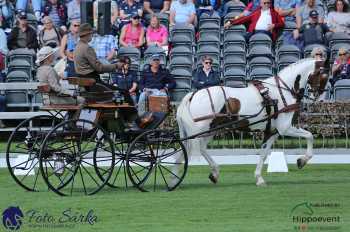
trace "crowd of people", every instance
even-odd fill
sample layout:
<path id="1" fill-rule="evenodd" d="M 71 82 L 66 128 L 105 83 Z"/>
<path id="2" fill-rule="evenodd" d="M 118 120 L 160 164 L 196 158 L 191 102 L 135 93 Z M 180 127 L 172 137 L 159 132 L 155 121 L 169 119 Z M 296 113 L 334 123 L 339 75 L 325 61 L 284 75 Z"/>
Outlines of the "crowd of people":
<path id="1" fill-rule="evenodd" d="M 111 72 L 111 85 L 128 91 L 135 105 L 139 107 L 140 113 L 145 111 L 145 98 L 149 95 L 167 95 L 168 91 L 175 87 L 175 82 L 171 77 L 168 70 L 160 62 L 161 58 L 156 54 L 151 57 L 149 65 L 142 71 L 141 78 L 137 78 L 136 72 L 130 69 L 131 59 L 127 57 L 118 57 L 118 51 L 120 47 L 133 47 L 139 49 L 142 53 L 147 47 L 154 46 L 162 47 L 165 52 L 172 48 L 169 43 L 169 34 L 176 24 L 185 24 L 197 29 L 200 16 L 204 13 L 211 15 L 215 13 L 220 15 L 225 29 L 229 28 L 234 25 L 243 24 L 247 27 L 246 39 L 257 33 L 268 34 L 274 43 L 279 36 L 283 36 L 283 44 L 294 44 L 302 50 L 309 45 L 316 44 L 320 45 L 323 58 L 327 57 L 328 50 L 327 44 L 334 32 L 344 33 L 350 35 L 350 14 L 347 10 L 349 3 L 345 0 L 337 0 L 333 3 L 334 10 L 328 10 L 327 3 L 320 0 L 307 0 L 303 1 L 295 0 L 253 0 L 249 2 L 210 0 L 111 0 L 111 32 L 105 35 L 100 35 L 94 32 L 91 26 L 97 26 L 98 8 L 98 0 L 94 0 L 93 9 L 94 25 L 81 24 L 80 0 L 63 1 L 59 0 L 31 0 L 18 0 L 14 3 L 10 0 L 2 0 L 0 8 L 0 57 L 3 63 L 9 51 L 20 48 L 30 49 L 37 56 L 39 68 L 37 74 L 39 82 L 43 80 L 45 75 L 51 75 L 57 92 L 62 91 L 56 82 L 58 77 L 49 67 L 53 62 L 48 54 L 57 49 L 61 59 L 65 59 L 66 63 L 63 78 L 81 76 L 89 76 L 98 80 L 100 73 Z M 205 55 L 202 59 L 202 66 L 195 71 L 193 77 L 193 87 L 199 89 L 220 84 L 220 71 L 212 68 L 213 58 Z M 330 83 L 334 84 L 339 79 L 350 78 L 350 66 L 349 50 L 345 47 L 339 49 L 338 55 L 331 67 L 332 79 Z M 224 22 L 224 17 L 228 14 L 230 5 L 245 6 L 243 11 Z M 28 22 L 28 12 L 33 12 L 36 28 Z M 291 25 L 295 30 L 282 30 Z M 165 17 L 167 25 L 160 23 Z M 117 56 L 119 61 L 115 63 Z"/>

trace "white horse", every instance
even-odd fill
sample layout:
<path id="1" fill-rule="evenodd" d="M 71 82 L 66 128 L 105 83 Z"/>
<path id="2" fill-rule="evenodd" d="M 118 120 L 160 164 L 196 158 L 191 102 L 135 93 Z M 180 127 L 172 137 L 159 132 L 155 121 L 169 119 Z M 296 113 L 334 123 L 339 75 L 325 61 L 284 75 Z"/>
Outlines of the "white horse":
<path id="1" fill-rule="evenodd" d="M 210 101 L 208 91 L 205 89 L 200 90 L 194 94 L 190 93 L 184 97 L 178 108 L 176 116 L 179 128 L 180 137 L 183 138 L 202 132 L 210 130 L 213 118 L 204 118 L 213 113 L 213 109 L 218 114 L 225 106 L 225 98 L 233 98 L 240 103 L 240 107 L 237 111 L 238 116 L 238 120 L 243 118 L 238 115 L 257 115 L 248 119 L 250 124 L 261 120 L 267 116 L 266 108 L 262 109 L 262 104 L 263 98 L 260 93 L 254 85 L 250 83 L 246 88 L 235 88 L 215 86 L 208 89 L 212 99 L 212 107 Z M 263 86 L 269 89 L 269 96 L 273 99 L 278 99 L 278 110 L 285 108 L 285 105 L 291 105 L 297 102 L 291 91 L 296 82 L 297 75 L 300 79 L 299 84 L 300 88 L 306 88 L 308 81 L 315 92 L 320 85 L 320 67 L 324 64 L 311 58 L 307 58 L 299 61 L 283 69 L 278 75 L 282 79 L 283 85 L 280 81 L 280 90 L 274 77 L 268 78 L 262 82 Z M 309 132 L 301 128 L 293 127 L 292 120 L 294 112 L 279 112 L 276 118 L 271 118 L 271 129 L 277 132 L 265 135 L 264 141 L 259 152 L 260 158 L 255 171 L 256 185 L 259 186 L 265 185 L 262 173 L 263 164 L 269 153 L 272 145 L 279 135 L 295 137 L 304 137 L 307 141 L 307 148 L 306 152 L 298 161 L 298 165 L 301 169 L 312 157 L 313 153 L 313 135 Z M 189 157 L 199 145 L 199 152 L 207 161 L 211 169 L 209 177 L 215 184 L 219 177 L 219 167 L 206 150 L 207 145 L 214 135 L 208 135 L 185 141 Z M 267 120 L 253 125 L 248 125 L 245 129 L 265 131 Z M 201 117 L 205 119 L 199 121 L 193 120 Z M 226 95 L 224 97 L 223 89 Z"/>

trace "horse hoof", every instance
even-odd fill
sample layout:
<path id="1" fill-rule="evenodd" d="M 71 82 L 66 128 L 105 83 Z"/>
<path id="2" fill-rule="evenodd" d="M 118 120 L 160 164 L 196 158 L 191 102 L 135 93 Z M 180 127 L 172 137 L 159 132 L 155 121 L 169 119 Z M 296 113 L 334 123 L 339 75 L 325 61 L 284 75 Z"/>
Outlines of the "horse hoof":
<path id="1" fill-rule="evenodd" d="M 218 182 L 218 178 L 216 177 L 211 173 L 208 178 L 209 178 L 212 183 L 216 184 Z"/>
<path id="2" fill-rule="evenodd" d="M 267 186 L 266 182 L 260 182 L 255 184 L 257 185 L 255 186 L 260 187 L 267 187 Z"/>
<path id="3" fill-rule="evenodd" d="M 306 161 L 301 158 L 297 159 L 297 165 L 299 169 L 301 169 L 306 165 Z"/>

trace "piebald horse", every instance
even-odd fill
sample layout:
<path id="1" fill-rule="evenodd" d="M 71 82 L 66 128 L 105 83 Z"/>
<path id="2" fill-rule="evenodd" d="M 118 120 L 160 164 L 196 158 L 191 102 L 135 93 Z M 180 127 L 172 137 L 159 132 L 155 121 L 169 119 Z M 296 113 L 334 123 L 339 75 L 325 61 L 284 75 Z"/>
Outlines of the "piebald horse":
<path id="1" fill-rule="evenodd" d="M 264 162 L 270 152 L 272 145 L 279 135 L 295 137 L 301 137 L 307 139 L 307 149 L 305 154 L 298 159 L 298 165 L 300 169 L 313 157 L 313 135 L 309 131 L 293 126 L 292 121 L 295 110 L 284 110 L 292 105 L 296 106 L 297 100 L 295 93 L 297 85 L 301 89 L 307 87 L 308 83 L 315 96 L 321 93 L 327 79 L 322 75 L 323 61 L 317 61 L 312 58 L 305 58 L 285 68 L 278 73 L 279 81 L 274 77 L 266 79 L 261 82 L 263 86 L 267 89 L 271 99 L 276 99 L 275 109 L 277 113 L 271 119 L 269 127 L 272 133 L 265 133 L 263 143 L 259 152 L 260 157 L 255 170 L 256 186 L 262 186 L 266 184 L 262 176 L 262 170 Z M 181 138 L 185 138 L 195 134 L 210 130 L 213 125 L 214 118 L 206 117 L 209 115 L 219 114 L 225 108 L 225 99 L 231 98 L 238 102 L 240 106 L 237 110 L 235 120 L 244 119 L 243 115 L 254 115 L 254 117 L 250 117 L 246 123 L 246 127 L 240 129 L 256 131 L 265 131 L 268 121 L 257 122 L 267 117 L 267 111 L 262 104 L 263 98 L 259 90 L 250 82 L 246 88 L 235 88 L 215 86 L 192 93 L 187 94 L 183 99 L 178 108 L 176 117 Z M 209 164 L 211 171 L 209 177 L 215 184 L 219 177 L 219 166 L 208 153 L 206 149 L 208 143 L 214 136 L 210 133 L 205 136 L 200 136 L 199 138 L 187 140 L 185 143 L 189 156 L 194 153 L 195 149 L 199 147 L 199 151 Z M 194 120 L 199 118 L 203 120 Z"/>

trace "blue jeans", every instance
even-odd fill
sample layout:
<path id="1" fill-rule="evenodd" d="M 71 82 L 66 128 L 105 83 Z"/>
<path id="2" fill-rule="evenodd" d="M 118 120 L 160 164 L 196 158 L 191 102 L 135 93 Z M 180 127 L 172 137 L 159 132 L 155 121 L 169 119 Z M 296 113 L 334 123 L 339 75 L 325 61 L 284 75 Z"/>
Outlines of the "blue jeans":
<path id="1" fill-rule="evenodd" d="M 146 112 L 146 100 L 148 96 L 167 96 L 167 93 L 165 92 L 163 92 L 157 89 L 149 89 L 146 91 L 141 92 L 140 97 L 139 95 L 138 108 L 138 113 L 140 116 Z"/>
<path id="2" fill-rule="evenodd" d="M 26 11 L 27 7 L 27 2 L 29 1 L 25 0 L 17 0 L 16 5 L 16 10 L 19 10 Z M 38 12 L 37 11 L 41 12 L 42 0 L 32 0 L 32 4 L 34 12 Z"/>

